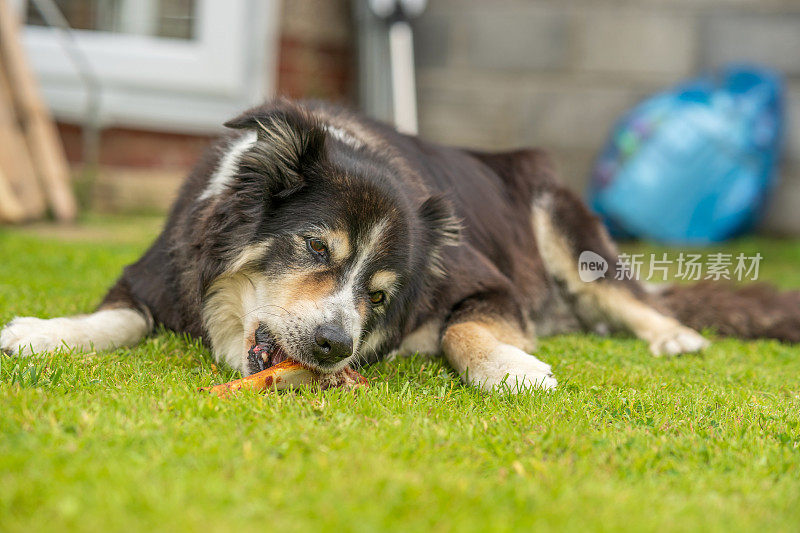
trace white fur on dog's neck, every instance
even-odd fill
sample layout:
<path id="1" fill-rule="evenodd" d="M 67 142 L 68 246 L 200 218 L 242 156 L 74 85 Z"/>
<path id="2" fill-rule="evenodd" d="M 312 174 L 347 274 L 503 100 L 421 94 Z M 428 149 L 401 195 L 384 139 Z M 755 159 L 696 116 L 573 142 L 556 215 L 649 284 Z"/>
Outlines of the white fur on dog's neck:
<path id="1" fill-rule="evenodd" d="M 208 334 L 214 357 L 219 361 L 223 361 L 236 370 L 245 371 L 248 346 L 246 331 L 255 331 L 258 325 L 258 318 L 254 313 L 256 297 L 253 285 L 246 275 L 239 272 L 219 278 L 212 286 L 203 308 L 203 323 Z"/>

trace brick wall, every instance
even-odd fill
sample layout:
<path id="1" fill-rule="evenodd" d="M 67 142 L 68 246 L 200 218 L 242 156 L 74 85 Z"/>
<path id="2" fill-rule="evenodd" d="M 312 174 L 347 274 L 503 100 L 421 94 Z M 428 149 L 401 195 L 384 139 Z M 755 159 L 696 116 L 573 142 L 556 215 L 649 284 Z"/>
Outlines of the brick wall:
<path id="1" fill-rule="evenodd" d="M 800 145 L 800 0 L 432 0 L 425 14 L 415 23 L 421 133 L 429 138 L 447 143 L 498 149 L 527 145 L 545 146 L 554 152 L 566 180 L 577 190 L 583 191 L 593 159 L 617 116 L 650 93 L 706 68 L 741 59 L 758 61 L 780 69 L 788 76 L 790 130 L 781 186 L 774 198 L 766 228 L 774 231 L 800 233 Z"/>
<path id="2" fill-rule="evenodd" d="M 315 98 L 349 104 L 354 103 L 354 75 L 353 24 L 348 0 L 283 0 L 281 11 L 281 33 L 278 66 L 278 94 L 295 98 Z"/>

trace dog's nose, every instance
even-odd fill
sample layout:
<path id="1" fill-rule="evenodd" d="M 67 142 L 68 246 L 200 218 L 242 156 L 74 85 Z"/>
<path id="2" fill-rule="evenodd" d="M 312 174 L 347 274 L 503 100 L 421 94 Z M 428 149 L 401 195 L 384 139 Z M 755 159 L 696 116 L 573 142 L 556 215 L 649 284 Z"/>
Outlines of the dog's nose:
<path id="1" fill-rule="evenodd" d="M 328 364 L 334 364 L 352 355 L 353 345 L 353 339 L 341 326 L 333 324 L 323 324 L 316 328 L 314 335 L 314 341 L 313 349 L 314 355 L 321 363 Z"/>

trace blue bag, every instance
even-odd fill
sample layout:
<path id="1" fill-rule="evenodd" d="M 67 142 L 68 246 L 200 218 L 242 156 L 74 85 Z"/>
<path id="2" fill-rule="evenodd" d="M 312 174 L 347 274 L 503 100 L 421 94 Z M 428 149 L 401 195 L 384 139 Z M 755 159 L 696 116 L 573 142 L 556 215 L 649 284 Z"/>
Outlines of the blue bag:
<path id="1" fill-rule="evenodd" d="M 783 84 L 779 75 L 766 69 L 756 67 L 730 66 L 719 72 L 702 76 L 645 100 L 624 116 L 616 125 L 593 170 L 589 188 L 589 203 L 617 236 L 631 236 L 672 243 L 700 244 L 724 240 L 752 229 L 761 217 L 770 192 L 775 185 L 783 128 Z"/>

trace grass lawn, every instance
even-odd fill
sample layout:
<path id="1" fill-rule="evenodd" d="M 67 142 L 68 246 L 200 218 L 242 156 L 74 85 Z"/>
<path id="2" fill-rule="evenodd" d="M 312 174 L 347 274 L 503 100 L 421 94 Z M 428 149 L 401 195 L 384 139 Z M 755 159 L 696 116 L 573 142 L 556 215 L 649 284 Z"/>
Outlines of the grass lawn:
<path id="1" fill-rule="evenodd" d="M 0 531 L 63 530 L 264 530 L 286 528 L 316 531 L 444 531 L 527 530 L 538 527 L 572 530 L 732 530 L 797 531 L 800 526 L 800 347 L 764 342 L 717 341 L 704 355 L 664 359 L 651 358 L 644 342 L 623 338 L 563 336 L 541 340 L 538 355 L 553 366 L 560 383 L 557 391 L 511 397 L 464 388 L 441 360 L 412 359 L 384 363 L 364 370 L 373 386 L 356 393 L 338 390 L 280 395 L 242 394 L 226 402 L 197 392 L 197 387 L 229 379 L 234 374 L 216 366 L 200 342 L 162 331 L 136 348 L 87 355 L 70 353 L 33 359 L 0 356 Z M 93 217 L 80 230 L 0 229 L 0 324 L 17 315 L 54 316 L 92 310 L 123 265 L 137 258 L 159 227 L 157 218 L 111 219 Z M 762 277 L 786 287 L 800 287 L 800 243 L 748 239 L 726 247 L 726 251 L 762 251 Z"/>

